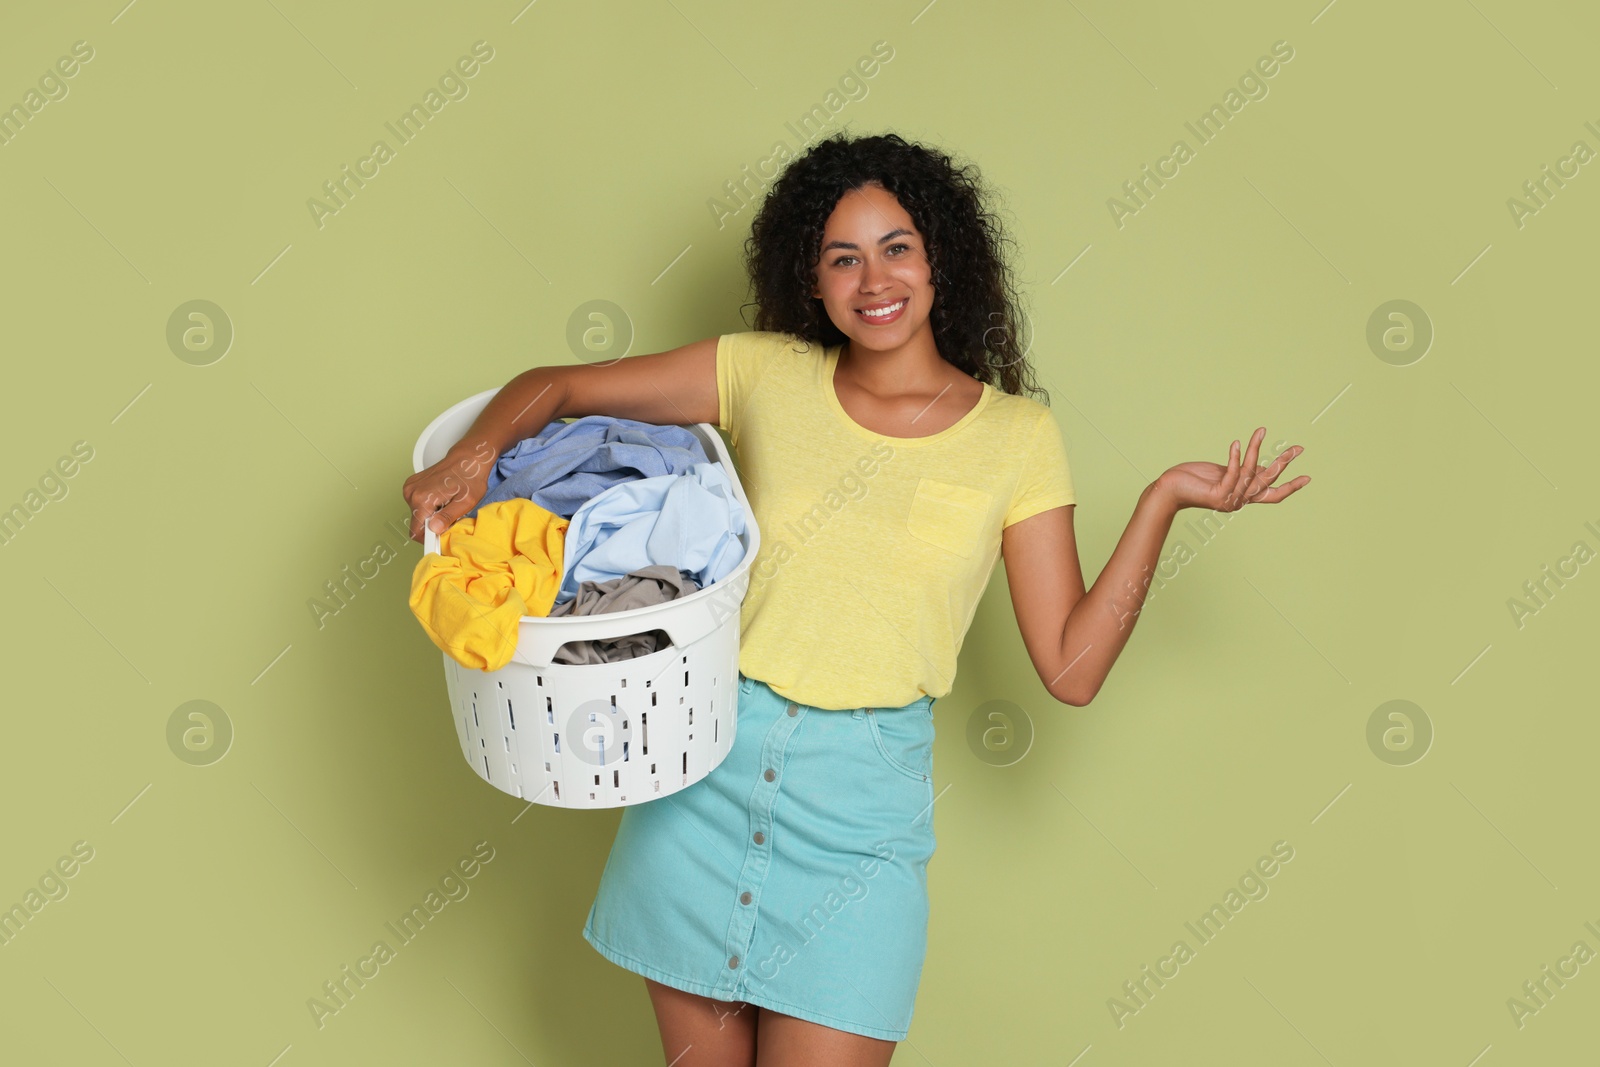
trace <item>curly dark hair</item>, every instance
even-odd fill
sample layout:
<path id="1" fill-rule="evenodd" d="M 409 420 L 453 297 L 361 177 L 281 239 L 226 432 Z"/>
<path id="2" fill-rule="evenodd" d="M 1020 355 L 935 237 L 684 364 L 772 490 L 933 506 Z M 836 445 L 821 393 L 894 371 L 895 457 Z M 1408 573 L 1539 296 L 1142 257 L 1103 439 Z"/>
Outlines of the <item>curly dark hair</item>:
<path id="1" fill-rule="evenodd" d="M 788 164 L 771 188 L 754 218 L 745 247 L 746 267 L 757 310 L 754 330 L 786 332 L 826 347 L 847 340 L 827 315 L 821 300 L 810 295 L 826 222 L 844 193 L 875 182 L 897 198 L 925 240 L 935 296 L 929 319 L 940 356 L 960 370 L 1009 394 L 1029 393 L 1048 405 L 1048 393 L 1037 385 L 1021 344 L 1016 294 L 1002 250 L 1013 243 L 987 205 L 989 195 L 973 164 L 957 165 L 941 150 L 906 141 L 894 133 L 853 138 L 841 132 L 822 140 Z"/>

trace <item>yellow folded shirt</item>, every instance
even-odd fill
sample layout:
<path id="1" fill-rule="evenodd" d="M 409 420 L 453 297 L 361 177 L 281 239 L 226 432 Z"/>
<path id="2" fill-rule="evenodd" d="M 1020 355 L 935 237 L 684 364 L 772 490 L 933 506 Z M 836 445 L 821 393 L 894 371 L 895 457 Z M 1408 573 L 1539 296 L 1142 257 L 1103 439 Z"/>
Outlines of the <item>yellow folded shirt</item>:
<path id="1" fill-rule="evenodd" d="M 489 672 L 506 666 L 515 650 L 521 616 L 548 616 L 558 592 L 563 571 L 564 538 L 570 522 L 525 498 L 513 498 L 483 506 L 475 518 L 462 518 L 439 535 L 439 552 L 425 554 L 414 569 L 409 605 L 433 643 L 463 666 Z"/>

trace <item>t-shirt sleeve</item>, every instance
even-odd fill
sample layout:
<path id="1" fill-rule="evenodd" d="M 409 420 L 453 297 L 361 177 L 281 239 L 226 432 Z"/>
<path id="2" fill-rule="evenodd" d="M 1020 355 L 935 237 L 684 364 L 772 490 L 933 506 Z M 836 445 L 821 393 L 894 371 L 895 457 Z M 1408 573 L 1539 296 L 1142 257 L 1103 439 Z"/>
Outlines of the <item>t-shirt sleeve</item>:
<path id="1" fill-rule="evenodd" d="M 719 335 L 716 353 L 716 380 L 718 399 L 718 427 L 726 431 L 737 447 L 741 422 L 751 393 L 761 379 L 766 364 L 778 347 L 775 342 L 781 336 L 768 332 L 751 331 Z"/>
<path id="2" fill-rule="evenodd" d="M 1030 443 L 1021 457 L 1023 468 L 1003 524 L 1008 526 L 1039 513 L 1057 507 L 1076 503 L 1075 492 L 1068 460 L 1061 432 L 1049 410 L 1045 409 L 1041 415 Z"/>

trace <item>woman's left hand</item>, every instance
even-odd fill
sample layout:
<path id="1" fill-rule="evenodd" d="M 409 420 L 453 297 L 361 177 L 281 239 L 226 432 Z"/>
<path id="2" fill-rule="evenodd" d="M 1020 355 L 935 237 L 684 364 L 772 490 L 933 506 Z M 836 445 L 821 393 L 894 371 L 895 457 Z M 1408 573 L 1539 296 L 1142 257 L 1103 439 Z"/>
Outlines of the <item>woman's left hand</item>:
<path id="1" fill-rule="evenodd" d="M 1201 507 L 1220 512 L 1234 512 L 1248 503 L 1278 503 L 1310 482 L 1309 476 L 1301 476 L 1281 486 L 1272 484 L 1291 461 L 1304 450 L 1296 444 L 1286 448 L 1268 467 L 1257 466 L 1259 445 L 1265 434 L 1265 427 L 1261 427 L 1253 434 L 1242 463 L 1239 456 L 1239 443 L 1236 439 L 1230 447 L 1228 466 L 1200 461 L 1181 463 L 1165 471 L 1153 484 L 1174 504 L 1174 510 L 1190 507 Z"/>

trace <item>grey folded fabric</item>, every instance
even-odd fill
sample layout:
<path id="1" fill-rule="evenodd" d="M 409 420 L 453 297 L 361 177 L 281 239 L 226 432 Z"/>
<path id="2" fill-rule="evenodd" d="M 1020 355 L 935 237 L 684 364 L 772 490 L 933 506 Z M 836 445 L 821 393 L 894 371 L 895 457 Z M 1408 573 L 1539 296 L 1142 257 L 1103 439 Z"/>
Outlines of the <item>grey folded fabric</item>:
<path id="1" fill-rule="evenodd" d="M 677 599 L 698 590 L 700 586 L 687 574 L 670 564 L 653 564 L 601 582 L 582 581 L 573 599 L 553 605 L 548 617 L 593 615 L 622 611 Z M 622 661 L 661 650 L 670 644 L 670 636 L 657 629 L 642 633 L 607 639 L 566 642 L 558 649 L 553 658 L 555 663 L 588 664 Z"/>

